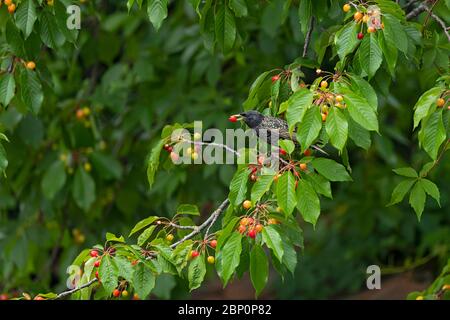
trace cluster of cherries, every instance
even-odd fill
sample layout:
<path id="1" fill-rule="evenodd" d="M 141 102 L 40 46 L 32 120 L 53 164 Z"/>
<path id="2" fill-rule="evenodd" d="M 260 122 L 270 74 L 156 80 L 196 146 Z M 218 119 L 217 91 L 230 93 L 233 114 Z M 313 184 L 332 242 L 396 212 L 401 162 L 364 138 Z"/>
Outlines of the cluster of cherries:
<path id="1" fill-rule="evenodd" d="M 201 253 L 197 250 L 192 250 L 190 254 L 191 258 L 193 259 L 197 258 L 200 254 Z M 213 239 L 214 240 L 209 241 L 209 243 L 207 242 L 211 248 L 215 249 L 217 246 L 217 240 Z M 207 258 L 207 262 L 210 264 L 214 264 L 215 262 L 215 257 L 211 255 L 210 254 Z"/>

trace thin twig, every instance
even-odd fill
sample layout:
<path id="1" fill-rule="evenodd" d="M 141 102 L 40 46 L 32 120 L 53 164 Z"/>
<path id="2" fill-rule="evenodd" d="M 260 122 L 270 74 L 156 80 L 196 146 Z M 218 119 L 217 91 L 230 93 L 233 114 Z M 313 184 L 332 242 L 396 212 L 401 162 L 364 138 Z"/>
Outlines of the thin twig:
<path id="1" fill-rule="evenodd" d="M 96 277 L 85 284 L 73 289 L 65 291 L 57 295 L 54 299 L 55 300 L 61 299 L 74 293 L 90 286 L 98 281 Z"/>
<path id="2" fill-rule="evenodd" d="M 430 16 L 441 26 L 445 33 L 449 42 L 450 42 L 450 35 L 447 27 L 444 21 L 430 10 L 431 9 L 426 8 L 425 10 L 429 12 Z"/>
<path id="3" fill-rule="evenodd" d="M 305 39 L 305 43 L 304 44 L 302 58 L 306 57 L 309 45 L 311 39 L 312 31 L 313 31 L 315 18 L 311 16 L 309 25 Z"/>
<path id="4" fill-rule="evenodd" d="M 411 19 L 417 17 L 418 15 L 426 10 L 426 8 L 422 3 L 421 5 L 417 7 L 411 11 L 406 15 L 406 19 Z"/>
<path id="5" fill-rule="evenodd" d="M 172 222 L 169 222 L 168 224 L 173 227 L 179 229 L 195 229 L 196 227 L 197 226 L 186 225 L 188 226 L 179 225 Z"/>

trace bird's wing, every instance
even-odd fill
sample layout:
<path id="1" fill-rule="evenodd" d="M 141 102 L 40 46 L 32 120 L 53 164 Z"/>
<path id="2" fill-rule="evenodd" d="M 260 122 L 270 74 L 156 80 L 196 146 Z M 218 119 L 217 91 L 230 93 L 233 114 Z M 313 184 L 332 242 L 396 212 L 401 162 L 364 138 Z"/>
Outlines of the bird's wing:
<path id="1" fill-rule="evenodd" d="M 298 143 L 294 133 L 291 137 L 288 130 L 288 125 L 286 121 L 282 119 L 276 118 L 277 117 L 266 116 L 263 120 L 258 126 L 258 129 L 274 130 L 278 130 L 278 135 L 280 139 L 292 140 L 293 142 L 297 144 Z"/>

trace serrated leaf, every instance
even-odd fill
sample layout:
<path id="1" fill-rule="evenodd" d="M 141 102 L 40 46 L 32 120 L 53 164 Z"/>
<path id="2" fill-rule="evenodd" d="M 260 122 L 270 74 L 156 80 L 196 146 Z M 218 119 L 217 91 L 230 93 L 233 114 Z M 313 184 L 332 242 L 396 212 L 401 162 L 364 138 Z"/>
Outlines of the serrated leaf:
<path id="1" fill-rule="evenodd" d="M 287 104 L 286 119 L 288 123 L 290 133 L 293 132 L 296 124 L 301 122 L 307 110 L 311 105 L 313 101 L 313 92 L 305 88 L 301 88 L 289 97 Z"/>
<path id="2" fill-rule="evenodd" d="M 168 0 L 149 0 L 148 2 L 147 9 L 147 13 L 150 20 L 150 21 L 156 30 L 159 30 L 162 24 L 162 21 L 167 18 L 168 12 L 167 8 L 168 4 Z"/>
<path id="3" fill-rule="evenodd" d="M 101 263 L 99 267 L 99 276 L 101 283 L 105 290 L 109 296 L 117 286 L 118 282 L 118 269 L 115 263 L 108 254 L 102 257 Z"/>
<path id="4" fill-rule="evenodd" d="M 329 180 L 328 180 L 321 175 L 319 174 L 313 173 L 309 173 L 304 176 L 306 180 L 310 182 L 316 192 L 325 196 L 331 199 L 332 199 L 331 185 Z"/>
<path id="5" fill-rule="evenodd" d="M 347 140 L 348 134 L 348 123 L 343 113 L 338 109 L 333 107 L 331 108 L 327 117 L 326 122 L 325 128 L 328 135 L 333 146 L 335 146 L 341 152 L 345 146 Z"/>
<path id="6" fill-rule="evenodd" d="M 240 260 L 240 256 L 242 249 L 242 243 L 241 245 L 242 235 L 237 232 L 233 232 L 223 246 L 221 251 L 222 261 L 222 272 L 221 276 L 224 286 L 227 284 L 239 264 Z"/>
<path id="7" fill-rule="evenodd" d="M 445 128 L 443 124 L 442 117 L 442 110 L 433 113 L 429 116 L 423 119 L 422 124 L 421 130 L 419 132 L 419 140 L 423 148 L 429 155 L 433 160 L 436 160 L 440 147 L 446 138 L 446 133 Z"/>
<path id="8" fill-rule="evenodd" d="M 190 252 L 191 252 L 193 243 L 192 240 L 188 240 L 180 244 L 173 250 L 171 260 L 177 269 L 178 273 L 181 274 L 182 269 L 186 266 L 188 261 Z"/>
<path id="9" fill-rule="evenodd" d="M 164 145 L 164 141 L 163 140 L 159 140 L 157 144 L 153 147 L 147 162 L 147 178 L 150 188 L 151 188 L 154 182 L 154 177 L 159 165 L 159 159 L 161 151 Z"/>
<path id="10" fill-rule="evenodd" d="M 206 273 L 205 257 L 204 254 L 202 254 L 191 261 L 189 265 L 188 272 L 189 289 L 191 291 L 199 287 L 203 281 Z"/>
<path id="11" fill-rule="evenodd" d="M 22 99 L 26 106 L 32 113 L 37 114 L 41 107 L 42 103 L 44 99 L 41 83 L 36 74 L 36 72 L 27 69 L 21 71 L 21 93 Z"/>
<path id="12" fill-rule="evenodd" d="M 129 260 L 122 256 L 118 256 L 113 258 L 117 266 L 118 272 L 118 276 L 123 278 L 127 280 L 128 281 L 132 281 L 133 279 L 134 268 Z"/>
<path id="13" fill-rule="evenodd" d="M 250 277 L 257 296 L 262 292 L 267 283 L 269 270 L 268 260 L 266 255 L 263 249 L 260 245 L 254 245 L 250 253 Z"/>
<path id="14" fill-rule="evenodd" d="M 294 209 L 296 205 L 297 201 L 295 193 L 295 179 L 292 173 L 289 171 L 284 173 L 280 178 L 279 176 L 276 186 L 276 192 L 277 202 L 279 206 L 283 209 L 283 211 L 286 215 L 290 215 Z"/>
<path id="15" fill-rule="evenodd" d="M 140 221 L 134 226 L 129 235 L 129 237 L 140 230 L 146 227 L 158 219 L 160 217 L 155 216 L 151 216 L 149 217 L 144 219 Z"/>
<path id="16" fill-rule="evenodd" d="M 0 76 L 0 102 L 4 107 L 8 106 L 15 94 L 16 82 L 15 84 L 14 74 L 9 73 L 5 73 L 5 74 Z"/>
<path id="17" fill-rule="evenodd" d="M 297 198 L 297 208 L 305 221 L 311 223 L 314 227 L 316 223 L 320 214 L 320 202 L 319 198 L 314 190 L 312 186 L 307 180 L 301 179 L 299 181 L 296 194 Z"/>
<path id="18" fill-rule="evenodd" d="M 304 116 L 302 120 L 299 125 L 296 136 L 301 146 L 301 151 L 303 152 L 311 146 L 318 137 L 320 132 L 322 128 L 322 119 L 319 107 L 313 106 L 306 111 Z"/>
<path id="19" fill-rule="evenodd" d="M 178 206 L 177 209 L 176 213 L 178 214 L 193 215 L 197 216 L 201 214 L 200 213 L 198 208 L 196 205 L 186 204 L 182 204 Z"/>
<path id="20" fill-rule="evenodd" d="M 427 179 L 420 179 L 419 182 L 426 193 L 428 194 L 435 199 L 439 206 L 440 206 L 440 194 L 439 189 L 436 184 L 431 181 Z"/>
<path id="21" fill-rule="evenodd" d="M 413 168 L 409 167 L 403 167 L 405 168 L 401 168 L 393 169 L 393 170 L 396 174 L 407 177 L 416 178 L 418 177 L 418 175 L 416 171 Z"/>
<path id="22" fill-rule="evenodd" d="M 218 7 L 215 16 L 215 33 L 217 41 L 224 52 L 228 52 L 233 48 L 236 37 L 236 30 L 235 19 L 233 15 L 228 7 L 225 3 L 217 3 Z"/>
<path id="23" fill-rule="evenodd" d="M 373 109 L 369 104 L 366 99 L 360 96 L 355 93 L 348 91 L 344 96 L 344 100 L 347 105 L 347 109 L 352 119 L 364 128 L 370 131 L 378 131 L 378 121 L 376 113 Z"/>
<path id="24" fill-rule="evenodd" d="M 241 205 L 239 204 L 246 199 L 247 188 L 247 184 L 249 171 L 247 167 L 243 167 L 237 170 L 230 184 L 230 188 L 229 199 L 231 204 L 235 206 Z"/>
<path id="25" fill-rule="evenodd" d="M 353 141 L 356 145 L 366 150 L 368 150 L 369 149 L 371 145 L 371 141 L 370 132 L 362 127 L 350 117 L 348 117 L 348 132 L 349 136 Z"/>
<path id="26" fill-rule="evenodd" d="M 230 8 L 232 9 L 236 17 L 242 17 L 247 16 L 248 12 L 247 5 L 245 0 L 230 0 L 229 3 Z"/>
<path id="27" fill-rule="evenodd" d="M 262 231 L 262 239 L 265 244 L 270 248 L 280 263 L 283 261 L 283 256 L 284 252 L 281 237 L 277 230 L 271 225 L 264 227 Z"/>
<path id="28" fill-rule="evenodd" d="M 140 246 L 143 246 L 148 240 L 151 236 L 156 226 L 154 225 L 152 225 L 144 230 L 139 236 L 137 240 L 137 244 Z"/>
<path id="29" fill-rule="evenodd" d="M 394 42 L 397 48 L 401 51 L 406 54 L 408 51 L 408 39 L 403 26 L 398 19 L 389 14 L 384 14 L 384 26 L 383 33 L 386 38 Z"/>
<path id="30" fill-rule="evenodd" d="M 46 46 L 50 48 L 55 49 L 61 46 L 65 42 L 65 38 L 58 27 L 56 23 L 55 16 L 48 11 L 43 11 L 39 19 L 39 31 L 40 37 L 42 41 Z"/>
<path id="31" fill-rule="evenodd" d="M 418 220 L 420 221 L 421 216 L 423 212 L 425 205 L 426 198 L 426 194 L 423 188 L 421 183 L 416 183 L 413 187 L 410 195 L 409 202 L 412 207 L 416 213 Z"/>
<path id="32" fill-rule="evenodd" d="M 311 162 L 316 171 L 327 179 L 331 181 L 352 181 L 352 179 L 346 170 L 344 166 L 338 163 L 333 160 L 325 158 L 315 158 Z"/>
<path id="33" fill-rule="evenodd" d="M 413 130 L 418 126 L 420 121 L 428 115 L 432 106 L 433 106 L 443 90 L 441 87 L 433 87 L 421 95 L 414 107 L 415 112 L 414 113 L 414 125 Z"/>
<path id="34" fill-rule="evenodd" d="M 140 299 L 145 299 L 151 292 L 155 285 L 155 277 L 152 272 L 144 263 L 140 262 L 134 267 L 135 269 L 133 275 L 133 281 L 132 281 L 135 292 L 137 293 Z"/>
<path id="35" fill-rule="evenodd" d="M 357 37 L 358 29 L 359 25 L 354 21 L 348 23 L 341 29 L 336 33 L 334 42 L 337 48 L 337 53 L 342 61 L 349 53 L 353 51 L 358 44 L 360 40 L 359 41 Z"/>
<path id="36" fill-rule="evenodd" d="M 389 206 L 393 205 L 402 201 L 405 196 L 411 188 L 412 187 L 416 180 L 414 179 L 409 179 L 401 182 L 395 187 L 392 193 L 390 202 L 386 205 Z"/>
<path id="37" fill-rule="evenodd" d="M 25 0 L 20 3 L 16 12 L 16 24 L 19 28 L 24 34 L 26 40 L 33 30 L 34 24 L 37 18 L 35 0 Z"/>
<path id="38" fill-rule="evenodd" d="M 256 204 L 267 191 L 269 191 L 271 185 L 275 174 L 271 172 L 271 174 L 267 173 L 267 174 L 260 175 L 258 179 L 254 184 L 251 191 L 251 199 L 252 203 Z"/>
<path id="39" fill-rule="evenodd" d="M 358 51 L 362 69 L 367 73 L 369 79 L 373 77 L 381 65 L 382 61 L 382 52 L 380 47 L 378 43 L 377 36 L 374 32 L 367 35 L 369 36 L 364 37 Z"/>

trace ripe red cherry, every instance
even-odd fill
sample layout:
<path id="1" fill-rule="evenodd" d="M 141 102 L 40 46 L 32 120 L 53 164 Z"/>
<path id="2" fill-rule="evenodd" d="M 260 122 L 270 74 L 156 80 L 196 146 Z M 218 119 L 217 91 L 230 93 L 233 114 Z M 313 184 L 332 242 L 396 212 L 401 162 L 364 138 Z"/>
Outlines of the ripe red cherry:
<path id="1" fill-rule="evenodd" d="M 199 252 L 195 250 L 193 252 L 192 250 L 191 257 L 194 258 L 199 256 Z"/>
<path id="2" fill-rule="evenodd" d="M 271 80 L 273 82 L 277 82 L 275 81 L 279 80 L 280 76 L 278 75 L 276 75 L 272 77 Z"/>
<path id="3" fill-rule="evenodd" d="M 100 265 L 100 260 L 98 260 L 94 262 L 94 267 L 99 267 Z"/>
<path id="4" fill-rule="evenodd" d="M 286 155 L 287 154 L 286 150 L 282 149 L 281 147 L 280 150 L 279 149 L 281 155 Z"/>
<path id="5" fill-rule="evenodd" d="M 257 233 L 255 229 L 251 229 L 248 233 L 248 236 L 253 239 L 255 238 Z"/>
<path id="6" fill-rule="evenodd" d="M 212 248 L 216 248 L 217 244 L 217 240 L 212 240 L 211 242 L 210 240 L 210 245 Z"/>
<path id="7" fill-rule="evenodd" d="M 98 251 L 94 250 L 91 250 L 90 252 L 90 256 L 93 257 L 98 257 Z"/>
<path id="8" fill-rule="evenodd" d="M 113 291 L 113 296 L 115 297 L 119 297 L 121 293 L 120 290 L 116 289 Z"/>
<path id="9" fill-rule="evenodd" d="M 99 280 L 100 280 L 99 276 L 99 272 L 97 270 L 95 273 L 95 277 Z"/>
<path id="10" fill-rule="evenodd" d="M 306 156 L 310 156 L 311 155 L 311 151 L 312 150 L 308 149 L 304 151 L 304 155 Z"/>
<path id="11" fill-rule="evenodd" d="M 357 38 L 360 40 L 362 40 L 364 36 L 364 34 L 360 32 L 359 34 L 358 32 Z"/>
<path id="12" fill-rule="evenodd" d="M 231 122 L 237 122 L 237 120 L 238 120 L 236 116 L 232 115 L 234 116 L 231 116 L 227 119 Z"/>

